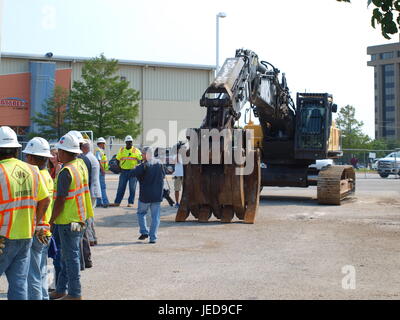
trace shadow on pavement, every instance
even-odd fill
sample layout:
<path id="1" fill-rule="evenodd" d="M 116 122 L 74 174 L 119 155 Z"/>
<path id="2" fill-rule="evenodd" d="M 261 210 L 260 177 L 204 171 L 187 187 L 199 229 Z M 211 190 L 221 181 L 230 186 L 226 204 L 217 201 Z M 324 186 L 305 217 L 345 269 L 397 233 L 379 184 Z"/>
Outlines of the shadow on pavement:
<path id="1" fill-rule="evenodd" d="M 312 197 L 298 196 L 286 196 L 266 195 L 261 195 L 260 198 L 260 206 L 272 206 L 293 205 L 315 206 L 319 206 L 319 205 L 316 199 Z"/>
<path id="2" fill-rule="evenodd" d="M 107 247 L 122 246 L 127 245 L 125 246 L 132 245 L 136 245 L 140 244 L 140 245 L 149 243 L 148 242 L 148 240 L 144 241 L 138 241 L 140 240 L 133 242 L 120 242 L 99 244 L 95 246 L 98 247 Z"/>

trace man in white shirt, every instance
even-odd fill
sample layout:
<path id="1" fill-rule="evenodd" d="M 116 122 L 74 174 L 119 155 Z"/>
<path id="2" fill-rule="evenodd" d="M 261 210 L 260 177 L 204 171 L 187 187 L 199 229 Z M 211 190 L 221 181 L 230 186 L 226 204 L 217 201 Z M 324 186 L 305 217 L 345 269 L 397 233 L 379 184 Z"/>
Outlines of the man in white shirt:
<path id="1" fill-rule="evenodd" d="M 89 186 L 91 197 L 93 209 L 95 208 L 96 204 L 97 198 L 101 198 L 101 190 L 99 177 L 100 173 L 100 166 L 99 162 L 94 155 L 90 150 L 90 140 L 85 139 L 85 141 L 82 146 L 81 149 L 83 153 L 90 161 L 92 169 L 91 170 L 91 175 L 92 177 L 90 186 Z M 94 217 L 87 219 L 87 225 L 88 237 L 90 245 L 93 246 L 97 244 L 97 239 L 95 230 L 94 225 Z"/>

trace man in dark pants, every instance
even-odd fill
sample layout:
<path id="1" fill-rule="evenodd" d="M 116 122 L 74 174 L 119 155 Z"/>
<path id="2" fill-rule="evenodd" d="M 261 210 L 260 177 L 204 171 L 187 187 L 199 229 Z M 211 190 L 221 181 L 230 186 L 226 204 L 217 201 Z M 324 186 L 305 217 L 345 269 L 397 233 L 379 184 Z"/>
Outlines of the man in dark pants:
<path id="1" fill-rule="evenodd" d="M 116 157 L 118 164 L 121 169 L 116 197 L 114 203 L 109 206 L 115 207 L 119 206 L 123 198 L 127 184 L 129 184 L 129 190 L 128 207 L 132 207 L 134 202 L 136 186 L 137 180 L 134 175 L 131 175 L 131 171 L 137 166 L 140 160 L 142 160 L 141 152 L 131 144 L 134 142 L 132 137 L 128 135 L 125 139 L 126 147 L 121 147 L 118 152 Z"/>

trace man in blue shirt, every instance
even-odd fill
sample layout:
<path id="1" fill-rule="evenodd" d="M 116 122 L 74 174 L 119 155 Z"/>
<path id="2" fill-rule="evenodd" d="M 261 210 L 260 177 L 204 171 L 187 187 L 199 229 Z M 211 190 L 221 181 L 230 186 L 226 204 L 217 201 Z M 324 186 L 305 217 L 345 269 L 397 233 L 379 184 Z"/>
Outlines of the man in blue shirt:
<path id="1" fill-rule="evenodd" d="M 141 164 L 131 171 L 131 174 L 137 178 L 140 184 L 140 189 L 137 216 L 138 214 L 138 221 L 140 229 L 140 235 L 139 240 L 146 240 L 150 235 L 150 239 L 149 243 L 156 243 L 157 239 L 157 233 L 160 222 L 160 205 L 163 199 L 163 191 L 165 174 L 162 163 L 159 160 L 153 159 L 153 150 L 150 148 L 145 148 L 142 152 L 143 163 Z M 150 233 L 147 227 L 146 218 L 146 214 L 150 208 L 151 214 L 151 218 Z"/>

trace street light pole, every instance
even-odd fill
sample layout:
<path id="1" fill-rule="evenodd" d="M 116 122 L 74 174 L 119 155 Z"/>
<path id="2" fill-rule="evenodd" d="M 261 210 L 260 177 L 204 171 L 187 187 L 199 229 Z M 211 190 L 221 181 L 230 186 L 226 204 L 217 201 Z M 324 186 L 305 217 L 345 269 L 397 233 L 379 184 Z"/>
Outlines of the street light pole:
<path id="1" fill-rule="evenodd" d="M 216 74 L 218 73 L 219 69 L 219 18 L 224 18 L 226 17 L 226 13 L 222 12 L 219 12 L 216 16 Z"/>

